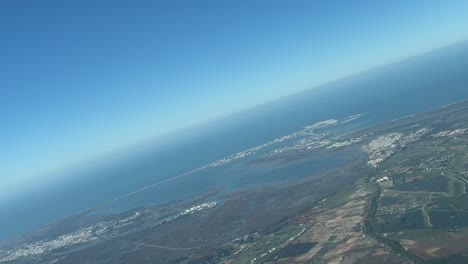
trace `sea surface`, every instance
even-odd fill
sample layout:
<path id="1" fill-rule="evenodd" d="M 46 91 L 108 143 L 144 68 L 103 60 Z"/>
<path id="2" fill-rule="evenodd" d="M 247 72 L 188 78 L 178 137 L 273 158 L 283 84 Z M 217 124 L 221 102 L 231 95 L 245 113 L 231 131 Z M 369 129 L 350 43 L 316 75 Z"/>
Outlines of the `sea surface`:
<path id="1" fill-rule="evenodd" d="M 468 99 L 468 42 L 457 45 L 321 86 L 289 97 L 176 133 L 103 159 L 87 166 L 72 168 L 58 176 L 63 179 L 40 187 L 16 198 L 0 204 L 0 240 L 10 239 L 20 234 L 134 191 L 195 169 L 214 161 L 300 130 L 305 126 L 332 118 L 344 118 L 357 114 L 365 114 L 361 118 L 342 127 L 341 134 L 355 130 Z M 115 209 L 123 210 L 134 207 L 155 204 L 192 197 L 218 186 L 222 186 L 234 189 L 275 180 L 286 180 L 290 177 L 303 177 L 346 162 L 346 157 L 328 157 L 297 162 L 290 166 L 282 167 L 271 166 L 240 170 L 238 162 L 229 165 L 192 173 L 156 186 L 105 207 L 111 211 Z"/>

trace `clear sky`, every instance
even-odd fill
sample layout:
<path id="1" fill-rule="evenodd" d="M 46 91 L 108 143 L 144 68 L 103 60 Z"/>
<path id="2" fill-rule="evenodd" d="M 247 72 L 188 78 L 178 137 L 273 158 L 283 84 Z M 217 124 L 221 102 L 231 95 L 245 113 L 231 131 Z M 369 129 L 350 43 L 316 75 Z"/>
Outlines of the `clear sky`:
<path id="1" fill-rule="evenodd" d="M 242 1 L 199 0 L 137 1 L 20 1 L 0 1 L 0 192 L 11 192 L 43 180 L 47 172 L 161 135 L 262 103 L 351 74 L 395 61 L 465 39 L 468 35 L 468 1 L 330 1 Z"/>

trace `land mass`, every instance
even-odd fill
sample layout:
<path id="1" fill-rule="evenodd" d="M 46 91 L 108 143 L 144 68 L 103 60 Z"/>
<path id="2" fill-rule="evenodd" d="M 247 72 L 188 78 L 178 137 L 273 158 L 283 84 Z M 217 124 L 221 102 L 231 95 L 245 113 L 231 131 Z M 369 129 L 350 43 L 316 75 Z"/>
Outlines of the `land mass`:
<path id="1" fill-rule="evenodd" d="M 224 186 L 188 200 L 140 207 L 114 214 L 101 214 L 96 210 L 83 212 L 29 233 L 7 243 L 0 248 L 0 263 L 185 263 L 189 264 L 218 263 L 468 263 L 468 257 L 468 165 L 468 100 L 339 136 L 333 135 L 332 128 L 359 119 L 360 114 L 341 119 L 331 119 L 307 126 L 302 130 L 208 164 L 198 170 L 233 166 L 238 170 L 272 166 L 287 176 L 275 178 L 266 184 L 254 184 L 232 190 Z M 302 177 L 295 177 L 293 168 L 334 159 L 340 160 Z M 253 182 L 256 175 L 246 174 L 240 181 Z"/>

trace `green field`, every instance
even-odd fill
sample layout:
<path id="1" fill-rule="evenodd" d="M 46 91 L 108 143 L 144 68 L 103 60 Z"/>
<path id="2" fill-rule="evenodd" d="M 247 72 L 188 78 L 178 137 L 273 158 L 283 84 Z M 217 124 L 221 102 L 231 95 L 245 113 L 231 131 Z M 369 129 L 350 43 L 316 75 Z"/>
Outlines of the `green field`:
<path id="1" fill-rule="evenodd" d="M 350 201 L 367 196 L 374 194 L 377 190 L 377 186 L 373 183 L 367 182 L 341 191 L 328 198 L 322 205 L 322 206 L 326 208 L 331 209 L 338 207 Z"/>

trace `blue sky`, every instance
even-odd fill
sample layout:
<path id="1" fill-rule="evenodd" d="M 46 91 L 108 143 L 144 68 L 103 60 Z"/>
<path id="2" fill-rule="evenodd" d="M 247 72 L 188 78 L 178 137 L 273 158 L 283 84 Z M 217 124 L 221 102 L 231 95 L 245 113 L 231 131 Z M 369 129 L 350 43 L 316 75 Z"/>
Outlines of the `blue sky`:
<path id="1" fill-rule="evenodd" d="M 10 193 L 46 180 L 48 172 L 105 154 L 121 148 L 263 103 L 348 75 L 405 58 L 466 39 L 468 35 L 468 1 L 362 1 L 149 1 L 1 1 L 0 9 L 0 192 Z"/>

